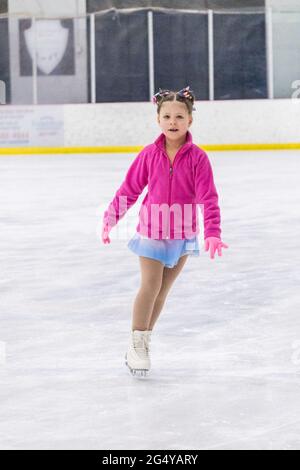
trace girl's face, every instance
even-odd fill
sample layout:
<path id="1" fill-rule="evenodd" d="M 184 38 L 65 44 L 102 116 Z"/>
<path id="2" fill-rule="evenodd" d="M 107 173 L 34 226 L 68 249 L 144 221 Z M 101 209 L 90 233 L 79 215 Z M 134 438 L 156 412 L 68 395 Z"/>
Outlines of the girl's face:
<path id="1" fill-rule="evenodd" d="M 176 101 L 169 102 L 167 101 L 162 104 L 159 115 L 158 115 L 157 119 L 162 131 L 170 142 L 174 143 L 181 141 L 186 138 L 186 133 L 192 123 L 193 119 L 191 115 L 189 115 L 188 111 L 187 106 L 183 103 Z"/>

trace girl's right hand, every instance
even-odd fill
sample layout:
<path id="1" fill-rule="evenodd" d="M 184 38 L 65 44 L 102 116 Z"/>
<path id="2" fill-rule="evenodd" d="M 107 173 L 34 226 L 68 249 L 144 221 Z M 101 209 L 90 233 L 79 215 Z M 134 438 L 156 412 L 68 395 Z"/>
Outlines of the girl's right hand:
<path id="1" fill-rule="evenodd" d="M 102 228 L 102 240 L 104 244 L 110 243 L 111 242 L 109 236 L 108 237 L 109 231 L 109 229 L 107 224 L 104 224 Z"/>

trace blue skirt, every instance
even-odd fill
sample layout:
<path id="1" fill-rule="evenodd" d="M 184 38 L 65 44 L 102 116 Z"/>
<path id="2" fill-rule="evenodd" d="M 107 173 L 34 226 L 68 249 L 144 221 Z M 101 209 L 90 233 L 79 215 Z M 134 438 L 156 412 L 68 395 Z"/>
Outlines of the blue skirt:
<path id="1" fill-rule="evenodd" d="M 138 233 L 136 233 L 127 245 L 130 250 L 137 255 L 154 259 L 161 262 L 165 267 L 172 268 L 177 265 L 179 258 L 187 254 L 193 256 L 199 256 L 200 252 L 199 243 L 197 236 L 191 239 L 175 240 L 168 239 L 160 240 L 150 239 Z"/>

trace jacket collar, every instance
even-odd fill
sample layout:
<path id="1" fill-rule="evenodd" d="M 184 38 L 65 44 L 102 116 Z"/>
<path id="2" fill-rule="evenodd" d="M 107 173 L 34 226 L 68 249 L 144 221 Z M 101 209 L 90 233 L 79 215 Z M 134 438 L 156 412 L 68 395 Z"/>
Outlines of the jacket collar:
<path id="1" fill-rule="evenodd" d="M 185 153 L 193 144 L 192 138 L 192 134 L 188 131 L 187 132 L 186 141 L 180 149 L 180 153 L 184 152 Z M 159 137 L 155 140 L 154 144 L 161 150 L 166 151 L 165 144 L 166 138 L 164 134 L 165 133 L 161 133 Z"/>

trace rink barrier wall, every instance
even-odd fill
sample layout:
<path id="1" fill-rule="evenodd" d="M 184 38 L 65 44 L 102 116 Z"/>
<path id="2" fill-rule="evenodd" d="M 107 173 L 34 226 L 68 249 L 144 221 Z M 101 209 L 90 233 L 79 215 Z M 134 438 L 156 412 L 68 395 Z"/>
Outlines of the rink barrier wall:
<path id="1" fill-rule="evenodd" d="M 0 148 L 0 156 L 26 155 L 31 156 L 29 155 L 69 154 L 102 153 L 106 154 L 111 153 L 139 153 L 143 148 L 143 146 L 133 147 L 120 146 L 118 147 L 109 147 L 75 147 L 65 148 L 61 147 L 57 148 L 55 147 L 17 148 Z M 198 145 L 200 148 L 206 151 L 245 151 L 268 150 L 300 150 L 300 142 L 298 143 L 268 144 L 248 144 L 204 145 Z"/>
<path id="2" fill-rule="evenodd" d="M 67 153 L 135 153 L 154 141 L 161 132 L 157 119 L 157 108 L 150 102 L 128 103 L 109 103 L 62 105 L 8 105 L 0 106 L 0 155 L 16 155 Z M 300 149 L 300 99 L 255 100 L 195 101 L 194 119 L 190 129 L 195 143 L 206 151 L 265 150 Z"/>

